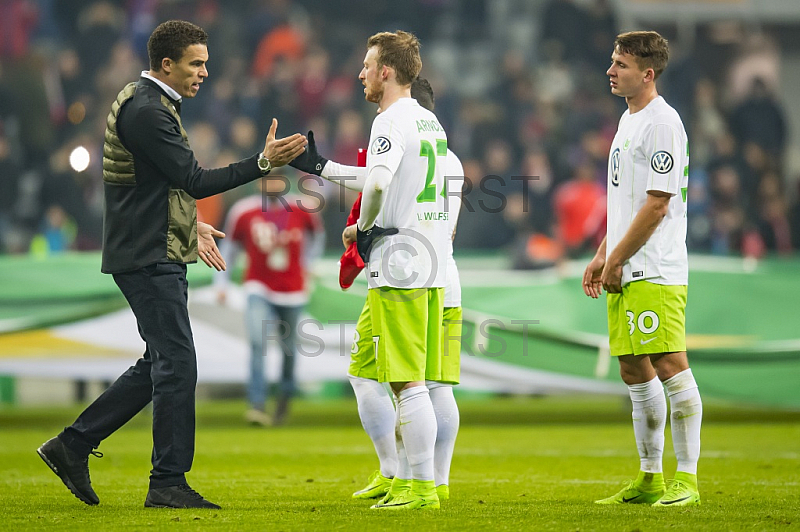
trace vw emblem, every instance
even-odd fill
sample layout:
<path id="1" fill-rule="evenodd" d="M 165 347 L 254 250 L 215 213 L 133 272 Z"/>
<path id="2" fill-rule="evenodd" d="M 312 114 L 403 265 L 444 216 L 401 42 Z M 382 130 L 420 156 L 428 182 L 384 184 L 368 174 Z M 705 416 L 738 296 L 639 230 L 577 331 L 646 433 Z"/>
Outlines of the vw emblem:
<path id="1" fill-rule="evenodd" d="M 620 157 L 620 152 L 619 147 L 613 151 L 610 159 L 611 169 L 611 181 L 612 185 L 617 186 L 619 185 L 619 179 Z"/>
<path id="2" fill-rule="evenodd" d="M 386 152 L 391 149 L 391 143 L 388 138 L 383 136 L 378 136 L 373 142 L 371 146 L 371 153 L 374 155 L 378 155 Z"/>
<path id="3" fill-rule="evenodd" d="M 665 174 L 670 172 L 674 164 L 673 158 L 670 153 L 663 151 L 659 151 L 654 153 L 651 159 L 651 166 L 654 171 L 660 174 Z"/>

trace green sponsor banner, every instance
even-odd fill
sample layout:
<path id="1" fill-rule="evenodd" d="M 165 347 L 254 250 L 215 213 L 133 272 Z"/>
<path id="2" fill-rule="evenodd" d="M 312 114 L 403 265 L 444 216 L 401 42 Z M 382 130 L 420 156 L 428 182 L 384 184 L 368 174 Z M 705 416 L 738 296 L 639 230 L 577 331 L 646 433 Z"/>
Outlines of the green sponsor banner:
<path id="1" fill-rule="evenodd" d="M 800 409 L 800 321 L 795 310 L 800 297 L 800 259 L 752 261 L 721 257 L 691 257 L 686 322 L 690 364 L 704 395 L 743 402 Z M 458 258 L 462 281 L 462 304 L 465 316 L 463 356 L 480 358 L 507 367 L 527 368 L 607 382 L 619 382 L 616 360 L 601 359 L 607 343 L 606 299 L 592 300 L 583 294 L 577 272 L 562 278 L 558 272 L 520 272 L 501 269 L 502 261 Z M 125 302 L 111 276 L 101 274 L 99 253 L 71 253 L 40 260 L 27 257 L 0 257 L 0 343 L 2 333 L 66 323 L 125 307 Z M 307 309 L 317 319 L 324 323 L 356 321 L 366 297 L 366 284 L 360 278 L 347 293 L 338 289 L 336 262 L 328 260 Z M 188 267 L 191 288 L 210 283 L 213 274 L 205 265 Z M 5 400 L 13 395 L 13 380 L 0 381 L 0 395 Z M 569 266 L 570 271 L 579 272 L 583 261 Z"/>

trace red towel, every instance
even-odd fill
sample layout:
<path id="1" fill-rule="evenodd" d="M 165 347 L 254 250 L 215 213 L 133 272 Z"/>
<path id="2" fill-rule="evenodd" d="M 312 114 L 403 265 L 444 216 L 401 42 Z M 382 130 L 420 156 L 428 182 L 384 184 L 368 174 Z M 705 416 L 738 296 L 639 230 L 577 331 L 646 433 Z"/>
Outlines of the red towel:
<path id="1" fill-rule="evenodd" d="M 339 262 L 340 271 L 339 274 L 339 281 L 340 287 L 344 290 L 350 288 L 356 278 L 364 268 L 365 266 L 363 261 L 358 253 L 356 243 L 352 242 L 342 256 Z M 347 221 L 347 226 L 354 224 L 359 219 L 362 194 L 359 194 L 350 211 Z M 362 167 L 366 167 L 366 149 L 359 149 L 358 154 L 358 166 Z"/>

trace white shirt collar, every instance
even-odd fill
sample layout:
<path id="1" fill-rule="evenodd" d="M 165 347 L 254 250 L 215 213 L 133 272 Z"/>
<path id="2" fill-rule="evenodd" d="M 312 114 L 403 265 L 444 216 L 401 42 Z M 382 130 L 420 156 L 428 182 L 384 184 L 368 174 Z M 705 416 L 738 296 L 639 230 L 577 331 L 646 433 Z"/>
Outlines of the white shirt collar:
<path id="1" fill-rule="evenodd" d="M 169 97 L 177 102 L 181 102 L 182 98 L 177 92 L 166 84 L 154 77 L 149 74 L 148 71 L 142 71 L 141 76 L 148 79 L 153 81 L 166 92 Z"/>

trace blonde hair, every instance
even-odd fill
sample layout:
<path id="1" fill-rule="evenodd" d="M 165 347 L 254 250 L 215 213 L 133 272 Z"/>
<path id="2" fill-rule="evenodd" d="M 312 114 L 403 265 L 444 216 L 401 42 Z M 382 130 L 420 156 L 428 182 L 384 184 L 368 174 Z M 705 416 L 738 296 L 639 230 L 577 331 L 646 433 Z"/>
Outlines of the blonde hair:
<path id="1" fill-rule="evenodd" d="M 668 41 L 658 33 L 654 31 L 633 31 L 619 34 L 614 42 L 615 50 L 621 53 L 626 53 L 634 56 L 638 65 L 641 69 L 653 68 L 654 72 L 654 79 L 658 78 L 666 67 L 669 59 L 669 48 Z"/>
<path id="2" fill-rule="evenodd" d="M 401 85 L 410 85 L 418 76 L 422 67 L 422 63 L 420 55 L 420 44 L 418 39 L 411 33 L 400 30 L 393 32 L 381 32 L 370 37 L 367 42 L 367 48 L 378 47 L 378 56 L 377 60 L 378 66 L 389 66 L 395 70 L 397 82 Z"/>

